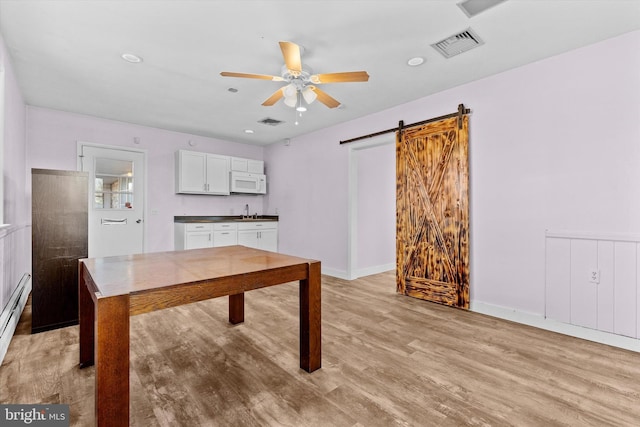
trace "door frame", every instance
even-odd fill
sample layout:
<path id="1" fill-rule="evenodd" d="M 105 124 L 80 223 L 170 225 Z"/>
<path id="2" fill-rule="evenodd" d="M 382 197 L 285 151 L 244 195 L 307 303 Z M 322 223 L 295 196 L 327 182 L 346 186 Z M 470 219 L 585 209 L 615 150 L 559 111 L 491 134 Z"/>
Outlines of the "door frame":
<path id="1" fill-rule="evenodd" d="M 349 144 L 348 151 L 348 200 L 347 213 L 348 217 L 347 224 L 347 263 L 346 280 L 353 280 L 362 276 L 357 267 L 358 242 L 358 201 L 358 153 L 364 150 L 378 147 L 384 145 L 396 143 L 396 132 L 373 137 L 365 141 Z M 395 259 L 391 269 L 395 269 Z"/>
<path id="2" fill-rule="evenodd" d="M 142 217 L 143 221 L 143 232 L 142 241 L 143 253 L 147 253 L 147 238 L 148 228 L 147 224 L 148 214 L 148 162 L 147 149 L 139 149 L 125 146 L 109 145 L 77 140 L 76 162 L 77 160 L 76 168 L 78 171 L 82 171 L 82 157 L 83 147 L 93 147 L 103 149 L 107 149 L 140 153 L 143 155 L 143 159 L 144 171 L 143 175 L 144 181 L 143 190 L 144 194 L 143 213 Z"/>

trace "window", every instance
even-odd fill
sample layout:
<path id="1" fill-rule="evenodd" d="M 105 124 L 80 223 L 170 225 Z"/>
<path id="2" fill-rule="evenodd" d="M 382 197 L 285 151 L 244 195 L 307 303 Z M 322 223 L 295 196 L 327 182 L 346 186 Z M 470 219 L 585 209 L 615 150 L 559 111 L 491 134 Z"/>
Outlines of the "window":
<path id="1" fill-rule="evenodd" d="M 134 173 L 132 161 L 103 158 L 96 158 L 95 163 L 94 204 L 94 208 L 102 210 L 119 209 L 128 209 L 133 207 Z"/>

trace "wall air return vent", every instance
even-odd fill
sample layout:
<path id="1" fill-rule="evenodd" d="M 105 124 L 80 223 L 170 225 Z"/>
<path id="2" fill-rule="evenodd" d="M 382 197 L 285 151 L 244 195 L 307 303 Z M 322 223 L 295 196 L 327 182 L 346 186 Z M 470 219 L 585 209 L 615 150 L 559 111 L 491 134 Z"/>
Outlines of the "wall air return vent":
<path id="1" fill-rule="evenodd" d="M 276 119 L 270 118 L 269 119 L 268 117 L 258 121 L 258 123 L 259 123 L 271 126 L 277 126 L 285 122 Z"/>
<path id="2" fill-rule="evenodd" d="M 451 36 L 441 41 L 431 45 L 446 58 L 450 58 L 451 57 L 467 51 L 483 44 L 484 43 L 471 28 L 470 28 L 462 32 Z"/>

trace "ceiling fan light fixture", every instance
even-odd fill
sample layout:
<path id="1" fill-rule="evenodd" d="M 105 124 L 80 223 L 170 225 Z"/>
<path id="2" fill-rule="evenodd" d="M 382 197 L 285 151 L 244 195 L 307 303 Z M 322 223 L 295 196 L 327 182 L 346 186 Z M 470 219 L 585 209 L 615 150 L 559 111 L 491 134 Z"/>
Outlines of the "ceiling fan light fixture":
<path id="1" fill-rule="evenodd" d="M 317 94 L 313 91 L 313 87 L 309 86 L 302 91 L 302 95 L 306 103 L 309 104 L 313 103 L 316 99 L 317 98 Z"/>
<path id="2" fill-rule="evenodd" d="M 285 105 L 292 108 L 296 107 L 297 102 L 297 98 L 295 95 L 292 97 L 285 97 L 284 101 Z"/>
<path id="3" fill-rule="evenodd" d="M 286 98 L 290 98 L 294 97 L 295 98 L 297 94 L 297 89 L 295 85 L 296 84 L 291 83 L 284 87 L 283 88 L 283 94 Z"/>

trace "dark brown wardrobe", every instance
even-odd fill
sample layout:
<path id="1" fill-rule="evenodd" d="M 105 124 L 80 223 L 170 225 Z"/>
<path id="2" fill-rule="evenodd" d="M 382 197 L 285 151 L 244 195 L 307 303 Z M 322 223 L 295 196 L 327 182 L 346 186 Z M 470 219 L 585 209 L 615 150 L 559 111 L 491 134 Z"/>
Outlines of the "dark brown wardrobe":
<path id="1" fill-rule="evenodd" d="M 88 253 L 88 174 L 83 172 L 37 169 L 32 170 L 32 333 L 78 324 L 78 259 L 86 258 Z"/>

